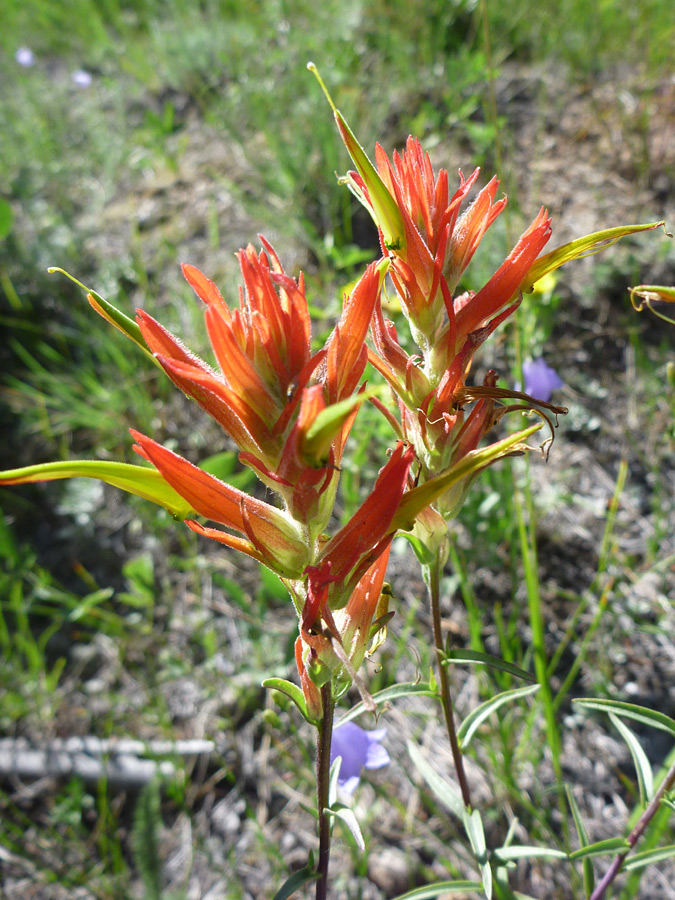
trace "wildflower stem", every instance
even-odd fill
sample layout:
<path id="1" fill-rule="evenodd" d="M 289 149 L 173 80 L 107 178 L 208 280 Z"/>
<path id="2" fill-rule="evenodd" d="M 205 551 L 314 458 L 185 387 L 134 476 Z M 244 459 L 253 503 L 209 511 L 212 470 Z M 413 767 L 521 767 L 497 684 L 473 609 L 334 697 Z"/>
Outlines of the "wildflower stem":
<path id="1" fill-rule="evenodd" d="M 331 683 L 329 682 L 321 688 L 323 707 L 323 716 L 318 729 L 317 746 L 317 792 L 319 827 L 319 852 L 317 869 L 319 876 L 316 886 L 316 900 L 326 900 L 328 884 L 328 870 L 330 854 L 331 827 L 330 818 L 326 812 L 329 805 L 330 759 L 334 712 L 334 702 Z"/>
<path id="2" fill-rule="evenodd" d="M 662 783 L 627 839 L 628 848 L 617 855 L 604 876 L 590 896 L 589 900 L 603 900 L 606 891 L 620 871 L 627 856 L 634 848 L 656 813 L 664 797 L 675 785 L 675 762 L 669 770 Z"/>
<path id="3" fill-rule="evenodd" d="M 456 732 L 450 686 L 448 667 L 445 663 L 446 655 L 444 647 L 441 623 L 440 600 L 440 580 L 442 565 L 440 548 L 434 553 L 434 560 L 426 566 L 426 580 L 429 592 L 435 646 L 438 666 L 441 701 L 456 772 L 464 804 L 466 808 L 471 809 L 471 800 L 469 786 L 464 770 L 463 759 Z"/>

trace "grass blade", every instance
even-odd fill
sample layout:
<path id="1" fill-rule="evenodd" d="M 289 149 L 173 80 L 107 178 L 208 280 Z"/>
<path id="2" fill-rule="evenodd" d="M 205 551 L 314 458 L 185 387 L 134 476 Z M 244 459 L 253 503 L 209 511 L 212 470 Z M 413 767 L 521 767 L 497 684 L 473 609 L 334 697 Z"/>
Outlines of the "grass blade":
<path id="1" fill-rule="evenodd" d="M 482 887 L 481 883 L 473 881 L 462 880 L 440 882 L 415 889 L 398 896 L 393 900 L 432 900 L 442 895 L 456 895 L 470 893 L 477 891 L 481 891 Z"/>
<path id="2" fill-rule="evenodd" d="M 569 785 L 566 785 L 566 794 L 574 822 L 580 846 L 587 846 L 589 842 L 588 834 L 582 818 L 580 809 Z M 593 867 L 589 859 L 585 858 L 582 861 L 582 867 L 584 887 L 584 896 L 590 896 L 595 886 L 595 881 Z"/>

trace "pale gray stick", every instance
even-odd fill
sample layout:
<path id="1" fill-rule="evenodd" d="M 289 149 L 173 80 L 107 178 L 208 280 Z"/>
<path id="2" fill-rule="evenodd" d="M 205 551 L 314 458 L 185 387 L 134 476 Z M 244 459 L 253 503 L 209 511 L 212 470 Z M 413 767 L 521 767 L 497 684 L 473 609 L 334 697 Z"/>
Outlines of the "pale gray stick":
<path id="1" fill-rule="evenodd" d="M 112 739 L 104 740 L 92 736 L 72 738 L 57 739 L 42 747 L 31 746 L 29 742 L 21 739 L 0 739 L 0 777 L 32 778 L 78 776 L 89 783 L 105 777 L 111 785 L 120 788 L 140 788 L 155 776 L 169 777 L 175 773 L 175 767 L 172 762 L 138 758 L 145 754 L 158 756 L 175 755 L 186 757 L 213 753 L 214 747 L 213 742 L 200 740 L 146 742 L 130 739 Z"/>

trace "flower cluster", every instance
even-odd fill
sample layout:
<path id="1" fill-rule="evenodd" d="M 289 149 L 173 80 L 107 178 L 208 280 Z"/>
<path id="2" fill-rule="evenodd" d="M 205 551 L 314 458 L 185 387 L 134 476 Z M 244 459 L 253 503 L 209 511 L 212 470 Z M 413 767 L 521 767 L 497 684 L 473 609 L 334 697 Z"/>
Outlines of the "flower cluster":
<path id="1" fill-rule="evenodd" d="M 396 530 L 413 519 L 428 499 L 407 491 L 415 449 L 399 441 L 382 469 L 372 491 L 349 521 L 330 538 L 325 533 L 333 513 L 345 443 L 366 394 L 361 380 L 369 356 L 365 341 L 388 264 L 372 263 L 344 301 L 341 317 L 322 349 L 312 353 L 309 314 L 303 279 L 287 276 L 273 248 L 263 239 L 260 253 L 250 246 L 238 254 L 243 279 L 238 308 L 231 309 L 214 284 L 193 266 L 183 266 L 184 275 L 204 305 L 207 331 L 218 365 L 217 371 L 189 350 L 147 312 L 138 309 L 135 323 L 96 294 L 88 294 L 94 308 L 147 352 L 177 386 L 217 422 L 240 449 L 239 457 L 278 498 L 276 506 L 234 488 L 146 435 L 132 429 L 136 450 L 153 468 L 95 461 L 47 464 L 1 473 L 0 480 L 6 484 L 82 475 L 93 476 L 162 504 L 194 531 L 244 553 L 272 569 L 283 580 L 295 604 L 300 622 L 296 657 L 309 719 L 319 719 L 322 707 L 319 686 L 329 680 L 342 688 L 354 678 L 372 637 L 373 618 L 387 612 L 380 598 L 390 543 Z M 197 515 L 219 526 L 202 524 Z"/>
<path id="2" fill-rule="evenodd" d="M 188 518 L 187 525 L 196 532 L 245 553 L 271 568 L 283 579 L 298 609 L 301 629 L 296 645 L 296 657 L 310 717 L 319 717 L 321 705 L 316 682 L 340 672 L 350 678 L 363 658 L 384 575 L 388 546 L 396 527 L 391 525 L 407 483 L 414 451 L 399 444 L 385 465 L 371 493 L 352 519 L 330 539 L 324 536 L 334 505 L 344 446 L 362 400 L 361 378 L 368 360 L 365 340 L 386 267 L 370 265 L 344 303 L 342 314 L 324 347 L 312 354 L 310 320 L 303 279 L 296 280 L 286 274 L 273 248 L 262 238 L 263 248 L 258 254 L 252 246 L 238 254 L 243 280 L 238 308 L 231 310 L 214 284 L 193 266 L 183 266 L 184 275 L 204 304 L 207 331 L 220 371 L 214 371 L 143 310 L 136 317 L 144 343 L 173 382 L 215 419 L 240 448 L 239 457 L 280 500 L 276 506 L 240 492 L 146 436 L 132 430 L 138 452 L 155 467 L 165 481 L 202 516 L 226 528 L 214 528 Z"/>
<path id="3" fill-rule="evenodd" d="M 499 182 L 494 177 L 460 216 L 460 207 L 479 174 L 477 169 L 467 180 L 460 174 L 460 187 L 450 197 L 447 172 L 441 170 L 435 178 L 429 158 L 418 142 L 410 137 L 405 151 L 389 160 L 378 145 L 376 157 L 381 183 L 394 198 L 401 215 L 403 239 L 393 252 L 390 274 L 419 353 L 410 356 L 401 348 L 394 324 L 384 319 L 380 306 L 375 311 L 372 330 L 376 351 L 370 359 L 392 387 L 398 399 L 402 435 L 415 446 L 424 479 L 433 476 L 473 451 L 495 421 L 494 400 L 497 375 L 488 372 L 480 399 L 467 414 L 464 404 L 481 395 L 466 390 L 466 377 L 477 349 L 518 306 L 520 283 L 551 235 L 550 219 L 543 208 L 494 275 L 478 292 L 456 292 L 459 282 L 483 235 L 505 207 L 506 199 L 495 200 Z M 456 512 L 466 487 L 466 482 L 439 499 L 438 508 L 448 519 Z M 350 177 L 367 205 L 369 188 L 356 171 Z"/>
<path id="4" fill-rule="evenodd" d="M 342 139 L 356 167 L 343 179 L 369 212 L 378 229 L 383 254 L 390 259 L 390 276 L 418 352 L 409 355 L 399 341 L 395 324 L 384 317 L 380 302 L 374 310 L 372 333 L 375 347 L 368 359 L 389 383 L 398 405 L 398 417 L 389 416 L 400 437 L 414 446 L 420 469 L 418 478 L 421 483 L 460 463 L 478 447 L 486 434 L 506 411 L 535 410 L 552 426 L 545 410 L 560 414 L 566 410 L 550 405 L 550 391 L 544 390 L 537 397 L 497 387 L 498 375 L 489 370 L 482 385 L 469 387 L 466 381 L 477 348 L 519 307 L 523 292 L 531 291 L 534 284 L 568 261 L 594 252 L 628 234 L 657 227 L 663 223 L 614 228 L 589 235 L 540 256 L 551 235 L 551 218 L 542 207 L 496 272 L 478 291 L 458 291 L 459 283 L 481 240 L 506 205 L 506 198 L 497 199 L 499 181 L 493 177 L 462 213 L 462 207 L 479 175 L 478 168 L 466 179 L 460 169 L 458 189 L 450 196 L 448 173 L 442 169 L 435 175 L 429 157 L 415 138 L 409 138 L 405 149 L 389 158 L 379 144 L 376 148 L 376 165 L 372 164 L 328 95 Z M 434 507 L 447 523 L 456 513 L 479 466 L 438 498 Z M 519 401 L 504 407 L 508 399 Z M 553 379 L 550 388 L 561 386 Z"/>
<path id="5" fill-rule="evenodd" d="M 397 530 L 418 527 L 429 542 L 437 541 L 461 503 L 471 479 L 485 466 L 520 449 L 539 423 L 481 449 L 481 441 L 506 409 L 557 408 L 527 395 L 498 388 L 496 373 L 489 372 L 481 386 L 466 385 L 475 351 L 518 306 L 523 291 L 558 266 L 632 232 L 657 226 L 632 226 L 597 233 L 540 256 L 551 235 L 551 220 L 542 208 L 497 271 L 479 291 L 459 291 L 461 279 L 484 234 L 504 208 L 507 199 L 497 199 L 498 182 L 494 177 L 462 212 L 479 174 L 477 169 L 450 194 L 448 172 L 434 173 L 428 156 L 414 138 L 390 160 L 378 145 L 374 167 L 338 111 L 334 110 L 338 126 L 357 169 L 346 180 L 370 212 L 379 230 L 384 258 L 369 265 L 344 302 L 340 319 L 322 348 L 312 352 L 310 318 L 303 278 L 288 276 L 272 247 L 263 238 L 260 252 L 250 245 L 238 255 L 243 280 L 237 309 L 229 306 L 215 285 L 192 265 L 182 271 L 204 306 L 206 328 L 219 368 L 211 368 L 144 310 L 133 321 L 94 292 L 87 293 L 92 307 L 137 344 L 239 447 L 239 458 L 278 499 L 272 504 L 236 489 L 149 437 L 132 429 L 136 450 L 149 467 L 97 461 L 45 464 L 0 473 L 1 484 L 80 476 L 95 477 L 162 505 L 196 532 L 248 555 L 277 573 L 289 591 L 299 617 L 296 657 L 307 717 L 317 721 L 322 713 L 321 687 L 330 682 L 336 694 L 354 679 L 372 638 L 387 618 L 386 597 L 382 590 L 390 543 Z M 365 399 L 374 402 L 393 424 L 399 438 L 368 496 L 348 522 L 330 537 L 326 532 L 333 516 L 346 440 Z M 380 293 L 389 274 L 418 349 L 410 356 L 399 341 L 395 325 L 384 318 Z M 383 377 L 397 400 L 394 412 L 361 382 L 368 360 Z M 521 401 L 509 407 L 498 406 L 507 397 Z M 30 65 L 27 53 L 18 62 Z M 370 330 L 373 348 L 365 343 Z"/>

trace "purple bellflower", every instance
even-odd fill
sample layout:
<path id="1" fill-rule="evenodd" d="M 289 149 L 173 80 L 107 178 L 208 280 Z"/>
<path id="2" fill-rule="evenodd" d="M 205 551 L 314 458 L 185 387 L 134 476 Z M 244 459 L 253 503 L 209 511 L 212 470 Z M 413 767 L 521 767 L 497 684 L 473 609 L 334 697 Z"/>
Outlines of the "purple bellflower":
<path id="1" fill-rule="evenodd" d="M 71 80 L 74 85 L 82 89 L 87 88 L 92 84 L 92 75 L 84 69 L 79 69 L 71 73 Z"/>
<path id="2" fill-rule="evenodd" d="M 544 358 L 540 357 L 534 360 L 523 362 L 524 392 L 537 399 L 549 403 L 553 390 L 563 387 L 564 383 L 556 371 L 546 363 Z"/>
<path id="3" fill-rule="evenodd" d="M 331 749 L 331 765 L 337 757 L 341 756 L 341 764 L 338 779 L 338 786 L 349 794 L 353 794 L 360 781 L 360 774 L 363 767 L 371 769 L 379 768 L 389 764 L 390 758 L 385 748 L 380 743 L 387 733 L 385 728 L 367 731 L 352 722 L 347 722 L 334 728 Z"/>
<path id="4" fill-rule="evenodd" d="M 18 64 L 24 67 L 32 67 L 35 63 L 35 56 L 32 50 L 26 46 L 22 46 L 15 52 L 15 59 Z"/>

